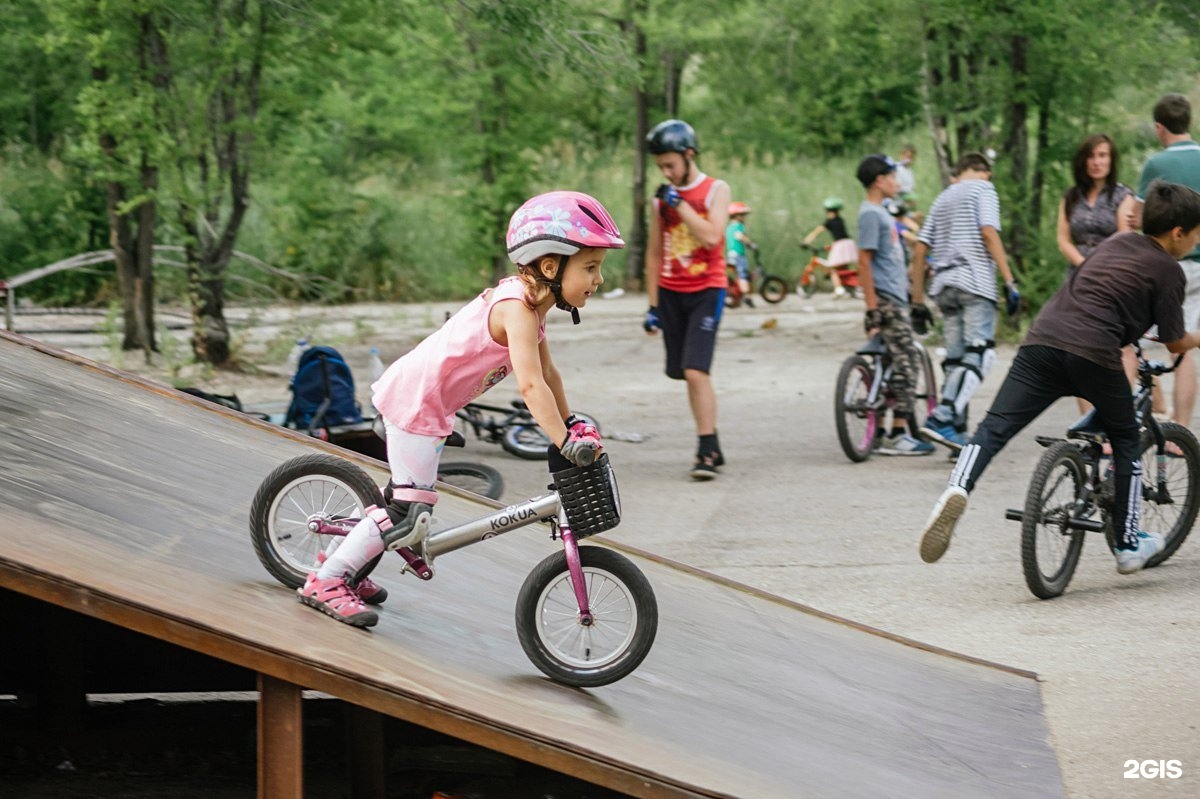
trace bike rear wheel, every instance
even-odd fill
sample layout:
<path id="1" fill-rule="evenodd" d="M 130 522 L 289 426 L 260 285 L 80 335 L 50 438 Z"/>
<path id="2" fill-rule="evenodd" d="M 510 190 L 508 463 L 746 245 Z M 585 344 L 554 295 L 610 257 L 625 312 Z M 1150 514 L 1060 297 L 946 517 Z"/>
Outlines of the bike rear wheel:
<path id="1" fill-rule="evenodd" d="M 1043 454 L 1029 483 L 1022 519 L 1021 545 L 1022 565 L 1026 582 L 1031 592 L 1040 599 L 1049 599 L 1062 595 L 1078 563 L 1083 543 L 1084 531 L 1067 527 L 1068 520 L 1079 516 L 1085 510 L 1083 501 L 1087 480 L 1087 468 L 1078 447 L 1066 440 L 1051 445 Z"/>
<path id="2" fill-rule="evenodd" d="M 499 499 L 504 489 L 503 477 L 498 470 L 483 464 L 467 462 L 448 462 L 439 464 L 438 479 L 456 487 L 493 499 Z"/>
<path id="3" fill-rule="evenodd" d="M 656 636 L 658 613 L 653 589 L 641 571 L 627 558 L 612 550 L 597 546 L 582 546 L 578 548 L 594 622 L 588 626 L 582 623 L 565 553 L 555 553 L 538 564 L 521 586 L 516 605 L 516 629 L 521 646 L 535 666 L 554 681 L 577 687 L 595 687 L 612 683 L 632 673 L 647 655 Z"/>
<path id="4" fill-rule="evenodd" d="M 869 407 L 868 400 L 874 373 L 872 365 L 862 356 L 854 355 L 844 361 L 838 375 L 835 390 L 835 418 L 838 440 L 845 454 L 851 461 L 862 462 L 870 456 L 878 433 L 881 416 L 877 409 Z"/>
<path id="5" fill-rule="evenodd" d="M 1146 568 L 1157 566 L 1172 556 L 1187 537 L 1196 519 L 1200 503 L 1198 484 L 1200 480 L 1200 444 L 1189 429 L 1173 422 L 1164 422 L 1161 426 L 1166 442 L 1176 444 L 1183 456 L 1167 456 L 1165 464 L 1165 486 L 1171 501 L 1162 502 L 1157 490 L 1157 453 L 1153 435 L 1148 430 L 1142 433 L 1142 512 L 1140 525 L 1143 529 L 1161 533 L 1165 541 L 1164 549 L 1147 562 Z"/>
<path id="6" fill-rule="evenodd" d="M 250 536 L 257 556 L 269 573 L 285 586 L 301 588 L 308 573 L 318 567 L 318 555 L 326 549 L 336 536 L 316 535 L 308 529 L 308 521 L 316 519 L 361 518 L 369 506 L 380 503 L 382 496 L 380 489 L 361 468 L 343 459 L 328 454 L 314 454 L 296 457 L 280 465 L 263 480 L 252 502 L 250 514 Z"/>
<path id="7" fill-rule="evenodd" d="M 767 302 L 773 304 L 781 302 L 788 293 L 788 284 L 783 278 L 773 275 L 765 275 L 761 281 L 760 292 L 763 299 Z"/>

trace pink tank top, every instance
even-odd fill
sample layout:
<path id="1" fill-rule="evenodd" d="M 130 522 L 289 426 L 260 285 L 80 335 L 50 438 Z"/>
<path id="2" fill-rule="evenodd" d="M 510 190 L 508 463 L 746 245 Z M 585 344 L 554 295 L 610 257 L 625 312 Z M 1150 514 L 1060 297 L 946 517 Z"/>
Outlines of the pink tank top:
<path id="1" fill-rule="evenodd" d="M 446 321 L 444 325 L 391 365 L 372 386 L 374 405 L 385 419 L 404 430 L 417 435 L 445 436 L 453 431 L 456 412 L 506 377 L 512 370 L 509 350 L 495 341 L 488 330 L 491 308 L 503 301 L 525 301 L 525 283 L 517 277 L 508 277 L 484 292 Z M 539 327 L 538 342 L 545 338 L 544 319 Z"/>

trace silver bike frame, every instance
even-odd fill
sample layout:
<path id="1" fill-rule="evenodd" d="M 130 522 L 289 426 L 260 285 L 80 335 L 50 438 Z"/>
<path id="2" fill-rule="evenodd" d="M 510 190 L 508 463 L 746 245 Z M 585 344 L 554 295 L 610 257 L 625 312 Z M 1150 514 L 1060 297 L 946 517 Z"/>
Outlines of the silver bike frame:
<path id="1" fill-rule="evenodd" d="M 562 512 L 558 492 L 552 492 L 504 508 L 488 516 L 466 522 L 443 530 L 431 531 L 421 547 L 426 560 L 431 563 L 438 556 L 557 516 L 560 528 L 566 525 L 565 516 Z"/>

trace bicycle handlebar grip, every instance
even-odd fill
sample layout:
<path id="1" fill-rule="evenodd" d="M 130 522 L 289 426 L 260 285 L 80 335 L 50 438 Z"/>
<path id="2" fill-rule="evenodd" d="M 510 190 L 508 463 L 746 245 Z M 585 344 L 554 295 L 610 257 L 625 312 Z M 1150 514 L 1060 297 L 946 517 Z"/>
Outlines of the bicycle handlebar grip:
<path id="1" fill-rule="evenodd" d="M 578 454 L 577 459 L 579 461 L 581 466 L 590 466 L 595 460 L 597 456 L 597 450 L 589 448 L 581 450 Z"/>

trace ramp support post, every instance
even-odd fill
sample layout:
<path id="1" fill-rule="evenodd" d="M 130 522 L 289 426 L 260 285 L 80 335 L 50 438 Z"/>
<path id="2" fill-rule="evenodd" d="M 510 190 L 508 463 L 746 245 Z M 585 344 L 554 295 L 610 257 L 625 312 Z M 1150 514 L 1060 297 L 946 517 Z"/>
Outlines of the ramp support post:
<path id="1" fill-rule="evenodd" d="M 257 799 L 303 799 L 302 701 L 301 688 L 294 684 L 258 673 L 257 741 L 258 762 Z"/>
<path id="2" fill-rule="evenodd" d="M 384 716 L 378 712 L 357 705 L 346 703 L 346 733 L 348 780 L 351 799 L 385 799 L 386 792 L 384 728 Z"/>

